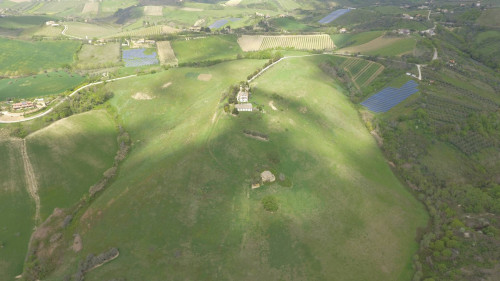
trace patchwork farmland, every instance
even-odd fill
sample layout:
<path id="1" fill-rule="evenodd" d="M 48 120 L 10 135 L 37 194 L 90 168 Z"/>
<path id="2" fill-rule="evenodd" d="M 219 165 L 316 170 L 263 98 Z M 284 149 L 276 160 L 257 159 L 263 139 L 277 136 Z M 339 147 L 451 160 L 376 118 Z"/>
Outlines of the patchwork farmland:
<path id="1" fill-rule="evenodd" d="M 319 35 L 295 35 L 273 36 L 243 36 L 238 39 L 238 42 L 244 51 L 255 51 L 268 49 L 285 48 L 292 48 L 300 50 L 317 50 L 334 49 L 335 45 L 330 36 L 325 34 Z"/>
<path id="2" fill-rule="evenodd" d="M 384 69 L 383 65 L 371 61 L 355 58 L 349 58 L 342 63 L 341 66 L 348 74 L 355 85 L 359 89 L 368 85 L 377 77 L 381 74 Z"/>

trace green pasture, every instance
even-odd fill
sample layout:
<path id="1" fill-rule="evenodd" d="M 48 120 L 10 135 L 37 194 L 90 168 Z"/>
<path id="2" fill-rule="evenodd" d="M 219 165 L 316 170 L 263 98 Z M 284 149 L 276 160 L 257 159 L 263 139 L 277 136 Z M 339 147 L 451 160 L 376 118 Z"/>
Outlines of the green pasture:
<path id="1" fill-rule="evenodd" d="M 0 212 L 2 215 L 0 217 L 0 280 L 14 280 L 16 276 L 22 273 L 24 261 L 26 255 L 28 244 L 34 224 L 35 204 L 31 199 L 26 189 L 24 169 L 21 150 L 22 142 L 20 139 L 14 140 L 2 135 L 0 138 L 0 152 L 2 164 L 2 169 L 0 169 Z"/>
<path id="2" fill-rule="evenodd" d="M 47 21 L 53 20 L 53 18 L 52 17 L 44 16 L 9 16 L 5 17 L 0 17 L 0 28 L 11 29 L 23 29 L 41 26 L 42 25 Z"/>
<path id="3" fill-rule="evenodd" d="M 83 45 L 78 54 L 77 67 L 82 68 L 92 68 L 105 67 L 109 65 L 115 65 L 120 62 L 121 58 L 120 49 L 120 43 L 108 43 L 102 46 L 96 45 L 91 45 L 87 44 Z"/>
<path id="4" fill-rule="evenodd" d="M 163 10 L 164 17 L 178 25 L 191 26 L 199 19 L 205 19 L 204 25 L 208 26 L 217 20 L 221 19 L 238 18 L 242 18 L 241 21 L 228 23 L 235 28 L 240 27 L 246 24 L 252 24 L 255 22 L 250 18 L 254 17 L 256 12 L 263 14 L 267 14 L 271 16 L 279 15 L 280 9 L 275 7 L 271 10 L 264 7 L 245 7 L 245 5 L 241 5 L 234 7 L 225 7 L 223 8 L 219 5 L 210 5 L 199 3 L 187 3 L 183 8 L 165 6 Z"/>
<path id="5" fill-rule="evenodd" d="M 371 136 L 360 121 L 357 112 L 342 92 L 317 66 L 324 57 L 285 60 L 255 81 L 252 102 L 267 112 L 241 113 L 236 117 L 223 113 L 222 94 L 230 85 L 242 80 L 266 61 L 240 60 L 203 68 L 181 68 L 107 84 L 107 88 L 116 94 L 111 103 L 132 138 L 132 150 L 123 164 L 116 179 L 71 226 L 71 233 L 80 233 L 84 242 L 83 250 L 78 254 L 66 249 L 63 264 L 45 280 L 57 280 L 76 271 L 79 262 L 90 253 L 100 253 L 112 247 L 120 248 L 120 256 L 115 260 L 86 274 L 85 280 L 106 280 L 119 278 L 153 280 L 176 279 L 197 280 L 322 280 L 341 275 L 344 280 L 399 280 L 412 278 L 411 259 L 417 247 L 415 240 L 416 228 L 425 226 L 427 217 L 423 208 L 394 176 Z M 283 175 L 287 179 L 252 190 L 250 186 L 264 169 Z M 261 199 L 270 195 L 278 200 L 279 210 L 270 214 L 262 208 Z M 242 132 L 246 129 L 269 135 L 268 143 L 247 137 Z M 152 100 L 137 100 L 132 97 L 139 92 L 149 95 Z M 199 74 L 212 74 L 211 81 L 198 81 Z M 274 111 L 267 104 L 272 100 L 279 110 Z"/>
<path id="6" fill-rule="evenodd" d="M 478 18 L 477 22 L 481 25 L 491 27 L 500 27 L 500 8 L 497 8 L 493 9 L 488 9 L 482 12 L 481 16 Z"/>
<path id="7" fill-rule="evenodd" d="M 412 52 L 416 45 L 416 40 L 413 38 L 406 38 L 395 42 L 387 46 L 365 52 L 367 55 L 392 56 L 398 56 Z"/>
<path id="8" fill-rule="evenodd" d="M 117 150 L 117 130 L 114 123 L 106 111 L 93 111 L 68 117 L 30 135 L 26 139 L 28 152 L 37 178 L 41 203 L 41 215 L 43 221 L 57 208 L 67 208 L 75 205 L 88 192 L 90 187 L 101 179 L 104 172 L 113 165 L 113 160 Z"/>
<path id="9" fill-rule="evenodd" d="M 76 41 L 29 41 L 11 40 L 0 37 L 0 73 L 10 76 L 26 74 L 33 74 L 41 71 L 58 69 L 62 67 L 73 63 L 74 55 L 79 48 L 81 43 Z"/>
<path id="10" fill-rule="evenodd" d="M 331 35 L 331 37 L 335 44 L 338 48 L 343 48 L 343 47 L 359 45 L 367 43 L 383 35 L 384 31 L 370 31 L 366 32 L 358 33 L 350 34 L 352 33 L 339 34 L 335 34 Z"/>
<path id="11" fill-rule="evenodd" d="M 74 87 L 82 83 L 86 78 L 76 74 L 72 74 L 62 71 L 57 72 L 53 72 L 20 78 L 6 79 L 0 79 L 0 100 L 4 100 L 8 98 L 16 98 L 21 99 L 37 97 L 47 95 L 58 94 Z"/>
<path id="12" fill-rule="evenodd" d="M 289 31 L 310 31 L 314 29 L 313 27 L 303 23 L 294 18 L 286 17 L 282 17 L 284 18 L 278 18 L 271 20 L 272 24 L 279 28 Z"/>
<path id="13" fill-rule="evenodd" d="M 65 34 L 78 37 L 85 39 L 88 38 L 88 39 L 99 38 L 113 35 L 121 31 L 119 27 L 109 24 L 95 24 L 79 22 L 67 22 L 63 25 L 69 26 Z"/>
<path id="14" fill-rule="evenodd" d="M 85 1 L 50 1 L 52 2 L 47 2 L 36 10 L 36 13 L 39 14 L 56 15 L 60 17 L 75 15 L 81 15 L 81 12 L 85 4 Z"/>
<path id="15" fill-rule="evenodd" d="M 46 22 L 46 21 L 53 20 L 53 18 L 45 16 L 30 16 L 25 15 L 21 16 L 12 16 L 0 17 L 0 36 L 15 37 L 21 35 L 25 33 L 30 33 L 31 30 L 36 30 Z"/>
<path id="16" fill-rule="evenodd" d="M 227 35 L 223 36 L 212 36 L 204 38 L 187 40 L 177 40 L 171 42 L 174 52 L 180 63 L 198 62 L 221 59 L 234 59 L 239 54 L 243 53 L 237 41 L 237 37 L 232 35 Z"/>
<path id="17" fill-rule="evenodd" d="M 124 9 L 134 5 L 138 4 L 138 0 L 105 0 L 100 3 L 100 8 L 99 15 L 101 16 L 106 15 L 110 15 L 114 13 L 119 9 Z"/>

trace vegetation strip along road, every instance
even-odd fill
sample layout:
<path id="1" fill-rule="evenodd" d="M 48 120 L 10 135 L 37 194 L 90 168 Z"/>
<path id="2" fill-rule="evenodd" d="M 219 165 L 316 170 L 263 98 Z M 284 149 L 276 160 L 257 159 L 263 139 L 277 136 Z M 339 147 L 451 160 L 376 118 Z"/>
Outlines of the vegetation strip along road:
<path id="1" fill-rule="evenodd" d="M 50 113 L 57 107 L 65 101 L 66 101 L 68 97 L 71 97 L 80 91 L 88 87 L 101 84 L 108 82 L 111 82 L 129 78 L 138 76 L 135 73 L 134 75 L 130 75 L 128 76 L 111 79 L 103 81 L 95 82 L 86 85 L 79 88 L 73 92 L 67 97 L 61 100 L 60 102 L 50 109 L 38 115 L 27 118 L 21 120 L 7 121 L 0 121 L 0 123 L 16 123 L 28 121 L 42 117 Z"/>

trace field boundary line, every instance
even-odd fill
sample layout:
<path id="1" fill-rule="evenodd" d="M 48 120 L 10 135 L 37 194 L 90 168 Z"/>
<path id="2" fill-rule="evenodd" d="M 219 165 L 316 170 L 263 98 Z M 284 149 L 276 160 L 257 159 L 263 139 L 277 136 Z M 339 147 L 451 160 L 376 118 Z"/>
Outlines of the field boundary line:
<path id="1" fill-rule="evenodd" d="M 27 118 L 21 120 L 9 121 L 1 121 L 0 119 L 0 123 L 5 123 L 3 124 L 12 123 L 18 123 L 33 120 L 44 116 L 50 113 L 57 107 L 65 101 L 70 97 L 71 97 L 80 91 L 88 87 L 105 83 L 110 82 L 116 81 L 129 78 L 136 77 L 137 75 L 138 74 L 134 74 L 128 76 L 111 79 L 106 80 L 104 81 L 94 82 L 81 87 L 76 90 L 63 99 L 53 107 L 50 109 L 38 115 Z"/>
<path id="2" fill-rule="evenodd" d="M 22 147 L 21 152 L 24 166 L 27 189 L 30 196 L 35 202 L 35 227 L 41 222 L 40 211 L 40 198 L 38 194 L 38 187 L 36 177 L 28 155 L 27 150 L 26 139 L 22 139 Z"/>
<path id="3" fill-rule="evenodd" d="M 314 56 L 323 55 L 325 54 L 313 54 L 309 55 L 293 56 L 286 56 L 281 58 L 275 62 L 271 64 L 263 69 L 258 73 L 246 81 L 249 83 L 256 79 L 257 78 L 270 68 L 272 67 L 283 60 L 293 58 L 309 57 Z"/>
<path id="4" fill-rule="evenodd" d="M 354 78 L 356 80 L 365 72 L 366 72 L 369 67 L 375 63 L 371 61 L 368 61 L 368 64 L 363 67 L 356 75 Z"/>
<path id="5" fill-rule="evenodd" d="M 362 84 L 363 87 L 371 83 L 385 68 L 384 66 L 379 64 L 380 65 L 378 70 L 368 79 Z"/>

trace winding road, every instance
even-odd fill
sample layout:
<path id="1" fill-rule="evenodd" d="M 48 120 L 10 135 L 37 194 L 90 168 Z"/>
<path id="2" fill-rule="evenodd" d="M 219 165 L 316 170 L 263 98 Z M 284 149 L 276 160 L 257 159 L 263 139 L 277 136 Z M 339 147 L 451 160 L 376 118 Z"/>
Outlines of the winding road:
<path id="1" fill-rule="evenodd" d="M 66 25 L 64 25 L 64 29 L 61 33 L 62 35 L 72 38 L 82 40 L 83 38 L 78 37 L 70 35 L 68 35 L 65 33 L 68 29 L 68 26 Z"/>
<path id="2" fill-rule="evenodd" d="M 63 99 L 58 103 L 54 106 L 48 110 L 42 113 L 35 116 L 29 117 L 21 120 L 5 121 L 0 120 L 0 123 L 18 123 L 33 120 L 44 116 L 50 113 L 57 107 L 61 104 L 68 99 L 68 97 L 71 97 L 80 91 L 88 87 L 101 84 L 103 83 L 116 81 L 134 77 L 138 76 L 135 74 L 123 77 L 111 79 L 108 80 L 91 83 L 87 85 L 81 87 L 76 90 L 69 95 L 69 96 Z"/>

